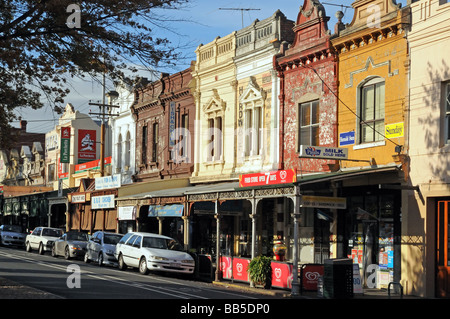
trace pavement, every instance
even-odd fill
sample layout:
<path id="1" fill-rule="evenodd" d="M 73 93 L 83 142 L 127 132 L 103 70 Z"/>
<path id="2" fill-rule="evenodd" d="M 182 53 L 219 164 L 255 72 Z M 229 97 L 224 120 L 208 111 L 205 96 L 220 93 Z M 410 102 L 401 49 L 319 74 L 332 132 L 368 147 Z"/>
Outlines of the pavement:
<path id="1" fill-rule="evenodd" d="M 0 277 L 0 299 L 61 299 L 63 298 L 53 294 L 21 284 L 5 278 Z M 317 291 L 302 291 L 296 296 L 292 296 L 291 291 L 276 288 L 266 289 L 252 287 L 247 283 L 243 283 L 228 281 L 214 281 L 210 284 L 223 287 L 227 289 L 235 289 L 241 291 L 246 291 L 250 293 L 255 293 L 268 295 L 278 298 L 280 298 L 324 299 L 319 297 Z M 402 296 L 398 294 L 391 293 L 391 296 L 389 296 L 387 289 L 364 289 L 363 294 L 354 294 L 353 299 L 424 299 L 420 297 L 410 296 Z"/>

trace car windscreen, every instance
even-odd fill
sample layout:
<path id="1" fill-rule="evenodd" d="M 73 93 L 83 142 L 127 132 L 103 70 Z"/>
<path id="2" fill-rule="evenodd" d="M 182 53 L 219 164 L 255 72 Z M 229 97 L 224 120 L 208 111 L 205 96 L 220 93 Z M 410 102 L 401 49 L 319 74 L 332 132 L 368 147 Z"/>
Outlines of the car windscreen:
<path id="1" fill-rule="evenodd" d="M 17 232 L 21 233 L 22 231 L 22 227 L 17 225 L 4 225 L 3 227 L 3 231 Z"/>
<path id="2" fill-rule="evenodd" d="M 88 241 L 88 237 L 87 234 L 83 233 L 67 233 L 67 240 L 82 241 Z"/>
<path id="3" fill-rule="evenodd" d="M 62 230 L 57 229 L 53 229 L 45 228 L 42 231 L 42 236 L 56 237 L 60 237 L 63 233 Z"/>
<path id="4" fill-rule="evenodd" d="M 108 244 L 115 245 L 119 242 L 122 237 L 121 235 L 105 234 L 104 237 L 104 244 Z"/>
<path id="5" fill-rule="evenodd" d="M 182 249 L 181 245 L 174 240 L 170 239 L 153 237 L 144 237 L 142 244 L 142 247 L 151 248 L 163 249 L 176 250 L 182 250 Z"/>

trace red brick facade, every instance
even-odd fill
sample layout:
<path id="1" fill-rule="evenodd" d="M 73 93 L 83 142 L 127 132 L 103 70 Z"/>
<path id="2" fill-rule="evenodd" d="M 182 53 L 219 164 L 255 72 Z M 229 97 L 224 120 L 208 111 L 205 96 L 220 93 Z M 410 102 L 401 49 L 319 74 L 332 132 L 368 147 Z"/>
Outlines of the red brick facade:
<path id="1" fill-rule="evenodd" d="M 192 77 L 190 68 L 171 75 L 163 74 L 159 80 L 150 83 L 135 91 L 135 102 L 132 107 L 136 123 L 136 173 L 133 179 L 137 182 L 185 177 L 190 177 L 193 167 L 193 152 L 194 142 L 193 138 L 195 114 L 195 105 L 189 86 Z M 180 127 L 185 127 L 186 131 L 190 133 L 190 138 L 185 149 L 187 153 L 181 154 L 172 152 L 179 146 L 183 144 L 180 138 L 172 139 L 172 145 L 169 136 L 170 132 Z M 172 133 L 178 136 L 177 132 Z"/>
<path id="2" fill-rule="evenodd" d="M 329 18 L 325 16 L 325 11 L 322 5 L 316 4 L 310 0 L 305 0 L 304 4 L 300 9 L 295 27 L 296 37 L 291 47 L 274 58 L 275 66 L 281 79 L 280 97 L 280 169 L 295 169 L 304 173 L 329 171 L 331 166 L 336 161 L 299 158 L 300 134 L 299 130 L 300 112 L 300 104 L 305 102 L 318 101 L 319 107 L 318 119 L 319 123 L 319 144 L 314 146 L 337 146 L 337 97 L 333 94 L 337 92 L 337 63 L 330 42 L 330 33 L 327 28 L 327 22 Z"/>

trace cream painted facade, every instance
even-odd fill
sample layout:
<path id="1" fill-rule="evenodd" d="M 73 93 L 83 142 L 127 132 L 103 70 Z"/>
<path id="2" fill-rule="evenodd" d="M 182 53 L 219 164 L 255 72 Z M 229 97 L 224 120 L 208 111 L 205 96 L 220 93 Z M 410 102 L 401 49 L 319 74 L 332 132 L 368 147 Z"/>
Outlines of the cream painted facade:
<path id="1" fill-rule="evenodd" d="M 236 35 L 236 75 L 238 91 L 236 145 L 236 154 L 237 160 L 236 171 L 240 174 L 277 170 L 279 162 L 279 108 L 280 81 L 274 69 L 273 57 L 279 53 L 283 42 L 292 43 L 294 36 L 294 21 L 288 20 L 282 12 L 278 10 L 270 17 L 261 21 L 256 20 L 249 26 L 238 31 Z"/>
<path id="2" fill-rule="evenodd" d="M 411 186 L 419 186 L 420 192 L 412 191 L 404 195 L 404 208 L 409 213 L 402 218 L 403 227 L 408 230 L 408 238 L 402 238 L 403 242 L 408 241 L 411 245 L 403 245 L 403 259 L 402 280 L 407 288 L 407 292 L 431 297 L 435 296 L 436 287 L 437 231 L 437 201 L 442 200 L 450 200 L 450 142 L 448 138 L 450 109 L 447 109 L 446 101 L 449 97 L 450 69 L 450 3 L 440 0 L 421 0 L 411 4 L 412 20 L 411 30 L 408 35 L 411 61 L 410 78 L 410 106 L 409 119 L 410 135 L 408 140 L 410 161 L 410 174 Z"/>
<path id="3" fill-rule="evenodd" d="M 235 55 L 236 41 L 236 31 L 222 38 L 218 37 L 213 41 L 205 45 L 200 45 L 196 50 L 197 59 L 193 65 L 191 89 L 194 96 L 196 108 L 194 160 L 194 169 L 191 180 L 192 183 L 227 181 L 238 178 L 235 172 L 236 158 L 234 150 L 236 146 L 236 113 L 237 93 L 236 68 L 233 59 Z"/>
<path id="4" fill-rule="evenodd" d="M 95 131 L 95 159 L 98 159 L 100 155 L 100 127 L 97 123 L 93 121 L 89 115 L 81 113 L 74 108 L 70 103 L 68 103 L 63 114 L 60 118 L 58 123 L 52 131 L 46 133 L 45 157 L 46 171 L 46 185 L 53 187 L 54 191 L 58 189 L 58 181 L 62 178 L 63 188 L 73 187 L 77 188 L 80 176 L 75 175 L 75 165 L 79 164 L 79 154 L 78 137 L 81 135 L 80 130 L 90 130 Z M 71 127 L 70 140 L 70 163 L 64 164 L 59 163 L 61 147 L 60 143 L 62 127 Z M 106 151 L 107 157 L 110 152 L 107 147 Z M 84 172 L 83 177 L 93 177 L 85 174 Z"/>

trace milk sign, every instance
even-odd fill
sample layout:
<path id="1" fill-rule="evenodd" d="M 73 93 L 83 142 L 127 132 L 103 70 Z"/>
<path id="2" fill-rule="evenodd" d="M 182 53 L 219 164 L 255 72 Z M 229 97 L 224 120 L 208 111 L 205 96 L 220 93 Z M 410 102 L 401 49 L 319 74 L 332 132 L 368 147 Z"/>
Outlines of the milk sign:
<path id="1" fill-rule="evenodd" d="M 93 196 L 91 199 L 91 203 L 92 209 L 104 209 L 113 208 L 115 207 L 114 196 L 115 195 L 106 195 L 102 196 Z"/>
<path id="2" fill-rule="evenodd" d="M 343 160 L 348 158 L 348 149 L 344 148 L 328 147 L 313 146 L 301 145 L 299 157 L 309 158 L 326 159 L 339 160 Z"/>

